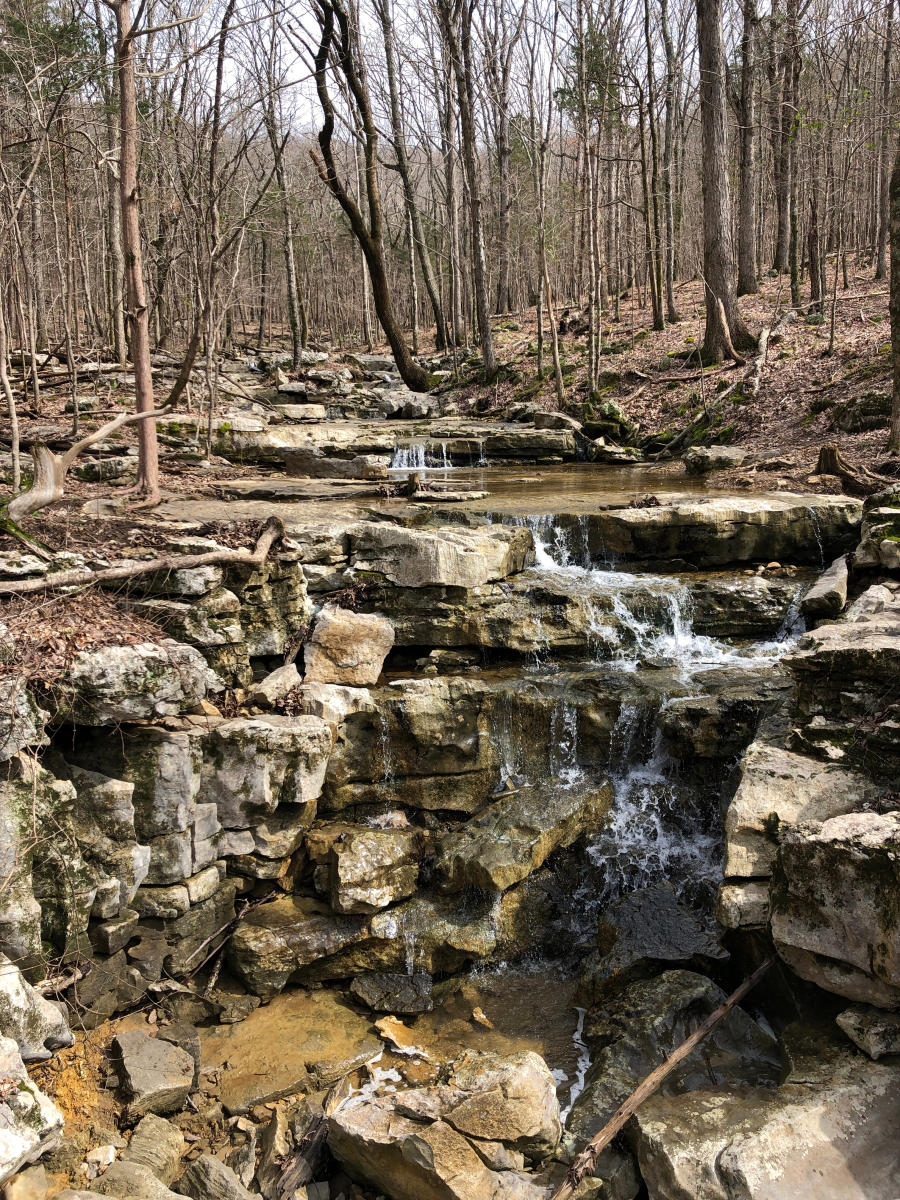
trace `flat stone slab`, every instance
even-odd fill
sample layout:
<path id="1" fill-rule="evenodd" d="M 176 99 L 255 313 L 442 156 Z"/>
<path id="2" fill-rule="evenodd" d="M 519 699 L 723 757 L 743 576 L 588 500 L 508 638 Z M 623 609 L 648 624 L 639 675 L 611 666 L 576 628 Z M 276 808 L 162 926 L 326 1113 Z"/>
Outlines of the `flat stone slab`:
<path id="1" fill-rule="evenodd" d="M 187 1098 L 194 1078 L 194 1062 L 192 1057 L 179 1047 L 136 1029 L 118 1034 L 114 1042 L 115 1048 L 121 1058 L 121 1079 L 128 1102 L 127 1115 L 134 1117 L 150 1113 L 162 1115 L 180 1110 Z"/>
<path id="2" fill-rule="evenodd" d="M 370 1023 L 330 993 L 298 990 L 282 994 L 238 1024 L 215 1028 L 202 1032 L 202 1068 L 220 1071 L 219 1096 L 228 1113 L 243 1113 L 258 1104 L 296 1093 L 315 1091 L 328 1086 L 381 1052 L 381 1042 L 371 1031 Z"/>

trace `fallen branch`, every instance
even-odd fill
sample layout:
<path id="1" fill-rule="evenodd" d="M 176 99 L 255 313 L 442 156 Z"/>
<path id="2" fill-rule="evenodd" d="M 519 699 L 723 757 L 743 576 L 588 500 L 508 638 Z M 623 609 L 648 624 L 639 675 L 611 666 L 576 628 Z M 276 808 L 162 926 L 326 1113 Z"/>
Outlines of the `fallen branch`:
<path id="1" fill-rule="evenodd" d="M 126 424 L 160 417 L 169 411 L 168 407 L 148 412 L 132 412 L 122 413 L 72 445 L 63 454 L 56 454 L 45 442 L 37 442 L 30 448 L 35 470 L 30 488 L 12 498 L 6 508 L 6 516 L 15 523 L 53 502 L 63 498 L 65 480 L 69 469 L 80 454 L 90 446 L 102 440 Z"/>
<path id="2" fill-rule="evenodd" d="M 260 533 L 253 551 L 225 549 L 192 555 L 168 556 L 146 561 L 128 561 L 112 567 L 99 570 L 79 569 L 58 572 L 42 577 L 0 583 L 0 595 L 21 595 L 55 588 L 113 583 L 156 572 L 168 572 L 205 566 L 234 564 L 260 566 L 264 563 L 273 545 L 284 536 L 284 526 L 280 517 L 272 516 L 267 520 Z"/>
<path id="3" fill-rule="evenodd" d="M 769 957 L 659 1066 L 650 1073 L 618 1109 L 613 1116 L 577 1157 L 562 1183 L 553 1194 L 550 1200 L 570 1200 L 579 1183 L 593 1172 L 599 1154 L 624 1126 L 643 1101 L 655 1093 L 674 1068 L 687 1057 L 760 980 L 774 963 L 774 957 Z"/>

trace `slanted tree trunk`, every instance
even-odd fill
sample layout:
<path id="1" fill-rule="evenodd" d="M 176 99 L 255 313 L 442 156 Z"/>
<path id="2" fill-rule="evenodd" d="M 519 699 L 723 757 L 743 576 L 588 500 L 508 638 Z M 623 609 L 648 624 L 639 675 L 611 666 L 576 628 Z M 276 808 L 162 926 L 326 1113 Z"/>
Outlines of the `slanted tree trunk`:
<path id="1" fill-rule="evenodd" d="M 318 138 L 320 154 L 310 151 L 320 177 L 342 208 L 364 255 L 371 282 L 375 310 L 392 350 L 399 373 L 409 388 L 425 392 L 429 386 L 429 374 L 413 359 L 394 310 L 384 255 L 383 216 L 378 178 L 378 134 L 370 102 L 366 72 L 359 45 L 358 33 L 342 0 L 318 0 L 316 10 L 320 33 L 319 44 L 314 57 L 314 71 L 317 93 L 324 119 Z M 332 144 L 336 116 L 328 89 L 327 77 L 332 53 L 343 76 L 356 111 L 363 140 L 365 186 L 368 210 L 368 221 L 337 171 Z"/>
<path id="2" fill-rule="evenodd" d="M 754 345 L 754 339 L 739 317 L 734 276 L 734 257 L 732 241 L 726 110 L 726 62 L 722 37 L 721 0 L 697 0 L 697 15 L 700 75 L 700 99 L 702 142 L 702 174 L 706 324 L 702 355 L 705 362 L 718 362 Z"/>

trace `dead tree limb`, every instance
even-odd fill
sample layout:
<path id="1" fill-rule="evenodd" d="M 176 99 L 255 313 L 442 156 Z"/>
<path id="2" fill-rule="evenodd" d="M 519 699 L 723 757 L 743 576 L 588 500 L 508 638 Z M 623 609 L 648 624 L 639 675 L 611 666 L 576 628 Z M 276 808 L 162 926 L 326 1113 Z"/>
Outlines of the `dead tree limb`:
<path id="1" fill-rule="evenodd" d="M 102 440 L 124 425 L 146 420 L 153 420 L 169 412 L 168 407 L 147 412 L 134 412 L 122 413 L 75 443 L 62 454 L 54 453 L 46 443 L 37 442 L 30 448 L 34 465 L 34 476 L 30 487 L 12 498 L 7 507 L 6 514 L 10 520 L 16 523 L 47 505 L 63 498 L 65 481 L 69 469 L 81 453 L 90 446 Z"/>
<path id="2" fill-rule="evenodd" d="M 613 1116 L 578 1156 L 561 1184 L 553 1194 L 550 1200 L 570 1200 L 579 1183 L 593 1172 L 599 1154 L 624 1126 L 643 1101 L 656 1092 L 664 1080 L 680 1062 L 684 1060 L 761 979 L 774 963 L 774 957 L 769 957 L 658 1067 L 647 1076 L 633 1093 L 626 1099 Z"/>
<path id="3" fill-rule="evenodd" d="M 284 525 L 280 518 L 273 516 L 264 525 L 252 552 L 245 549 L 213 551 L 197 555 L 166 556 L 146 561 L 127 561 L 103 570 L 77 569 L 53 573 L 42 577 L 0 583 L 0 595 L 19 595 L 62 587 L 100 585 L 119 582 L 149 573 L 168 572 L 205 566 L 234 564 L 260 566 L 264 563 L 273 545 L 284 536 Z"/>

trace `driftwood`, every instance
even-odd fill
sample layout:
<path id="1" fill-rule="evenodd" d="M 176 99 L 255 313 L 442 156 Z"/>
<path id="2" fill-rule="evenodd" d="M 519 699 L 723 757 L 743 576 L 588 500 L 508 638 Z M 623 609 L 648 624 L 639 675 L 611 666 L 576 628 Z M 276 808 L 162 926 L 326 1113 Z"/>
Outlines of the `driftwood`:
<path id="1" fill-rule="evenodd" d="M 298 1189 L 312 1183 L 324 1156 L 328 1127 L 327 1120 L 323 1114 L 314 1117 L 292 1151 L 284 1159 L 281 1165 L 281 1173 L 276 1185 L 276 1193 L 280 1200 L 288 1200 L 293 1197 Z"/>
<path id="2" fill-rule="evenodd" d="M 154 420 L 168 412 L 167 408 L 145 412 L 135 412 L 123 413 L 78 441 L 61 454 L 56 454 L 46 443 L 36 442 L 31 449 L 34 466 L 34 476 L 30 488 L 13 497 L 6 509 L 6 514 L 10 521 L 17 523 L 23 518 L 56 501 L 63 498 L 65 481 L 68 471 L 79 455 L 90 446 L 102 440 L 124 425 L 150 419 Z"/>
<path id="3" fill-rule="evenodd" d="M 881 476 L 861 466 L 855 466 L 845 459 L 837 444 L 824 444 L 820 449 L 815 473 L 821 475 L 832 475 L 840 478 L 844 492 L 849 495 L 864 497 L 871 495 L 895 482 L 887 477 Z"/>
<path id="4" fill-rule="evenodd" d="M 759 981 L 774 963 L 774 957 L 769 957 L 716 1009 L 705 1020 L 664 1062 L 647 1076 L 633 1093 L 626 1099 L 613 1116 L 578 1156 L 561 1184 L 554 1193 L 550 1200 L 570 1200 L 579 1183 L 593 1172 L 599 1154 L 624 1126 L 643 1101 L 656 1092 L 664 1080 L 679 1063 L 684 1060 Z"/>
<path id="5" fill-rule="evenodd" d="M 100 585 L 119 582 L 149 573 L 168 572 L 211 565 L 236 565 L 260 566 L 264 563 L 273 545 L 284 536 L 284 525 L 280 518 L 273 516 L 268 519 L 260 533 L 253 551 L 244 549 L 215 551 L 192 555 L 171 555 L 145 561 L 128 561 L 102 570 L 78 569 L 58 572 L 35 578 L 0 583 L 0 595 L 25 594 L 62 587 Z"/>

